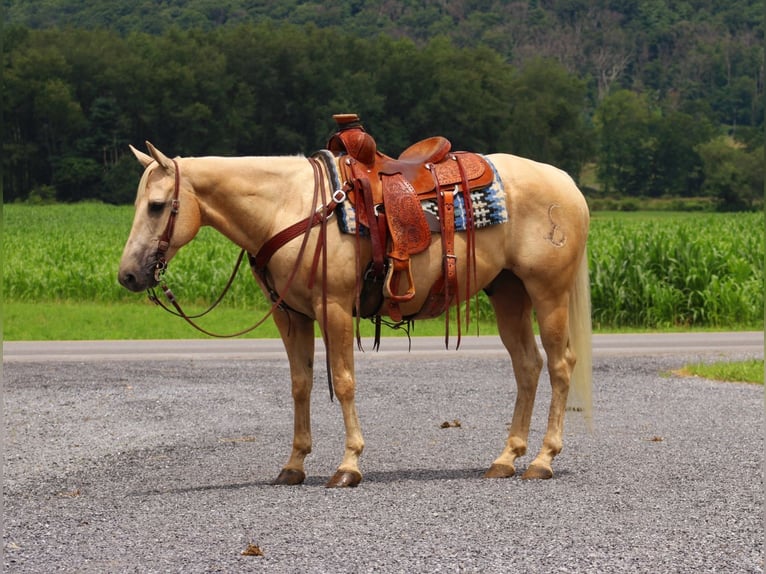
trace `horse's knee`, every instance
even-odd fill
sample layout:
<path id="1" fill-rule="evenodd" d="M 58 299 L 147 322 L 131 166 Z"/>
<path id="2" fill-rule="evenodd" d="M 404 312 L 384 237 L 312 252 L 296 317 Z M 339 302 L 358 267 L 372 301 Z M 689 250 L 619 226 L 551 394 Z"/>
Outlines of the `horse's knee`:
<path id="1" fill-rule="evenodd" d="M 339 401 L 344 402 L 353 401 L 355 397 L 355 383 L 354 378 L 349 375 L 335 375 L 333 378 L 333 389 Z"/>
<path id="2" fill-rule="evenodd" d="M 296 402 L 301 402 L 308 401 L 310 398 L 313 382 L 311 378 L 302 376 L 297 376 L 292 378 L 292 385 L 291 389 L 293 400 Z"/>

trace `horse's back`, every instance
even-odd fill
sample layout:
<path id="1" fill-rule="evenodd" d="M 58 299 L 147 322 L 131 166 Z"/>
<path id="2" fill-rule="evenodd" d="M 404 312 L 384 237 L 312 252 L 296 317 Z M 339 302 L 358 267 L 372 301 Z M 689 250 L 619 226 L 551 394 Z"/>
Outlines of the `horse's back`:
<path id="1" fill-rule="evenodd" d="M 586 225 L 588 208 L 583 195 L 570 175 L 557 167 L 525 158 L 508 154 L 493 154 L 488 157 L 496 168 L 503 182 L 508 201 L 509 215 L 513 218 L 526 218 L 529 209 L 540 209 L 547 210 L 550 205 L 555 204 L 573 211 L 573 215 L 578 214 L 585 215 Z"/>

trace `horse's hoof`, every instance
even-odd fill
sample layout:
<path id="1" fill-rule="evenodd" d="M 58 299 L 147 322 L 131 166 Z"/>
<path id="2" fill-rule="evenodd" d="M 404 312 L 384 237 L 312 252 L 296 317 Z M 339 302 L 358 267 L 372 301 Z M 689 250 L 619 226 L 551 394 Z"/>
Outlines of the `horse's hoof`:
<path id="1" fill-rule="evenodd" d="M 484 478 L 508 478 L 514 476 L 515 472 L 515 468 L 511 465 L 493 463 L 489 469 L 483 474 Z"/>
<path id="2" fill-rule="evenodd" d="M 525 480 L 536 479 L 544 480 L 550 479 L 554 476 L 551 468 L 539 465 L 530 465 L 521 478 Z"/>
<path id="3" fill-rule="evenodd" d="M 289 486 L 302 484 L 304 481 L 306 476 L 304 471 L 292 469 L 283 469 L 278 476 L 272 483 L 274 485 L 285 485 Z"/>
<path id="4" fill-rule="evenodd" d="M 359 472 L 339 471 L 324 485 L 328 488 L 336 488 L 355 487 L 362 481 L 362 476 Z"/>

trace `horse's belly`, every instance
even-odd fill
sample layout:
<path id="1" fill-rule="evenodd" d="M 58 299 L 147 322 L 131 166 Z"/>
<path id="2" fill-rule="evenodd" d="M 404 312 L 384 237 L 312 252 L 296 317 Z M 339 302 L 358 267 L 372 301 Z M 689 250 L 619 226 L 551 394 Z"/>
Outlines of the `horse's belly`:
<path id="1" fill-rule="evenodd" d="M 457 266 L 457 285 L 460 301 L 464 301 L 488 285 L 502 270 L 505 262 L 502 235 L 499 229 L 490 233 L 491 229 L 478 231 L 475 252 L 476 261 L 472 263 L 470 278 L 467 273 L 467 257 L 465 233 L 458 233 L 455 237 L 455 251 Z M 431 245 L 424 252 L 411 256 L 412 273 L 415 286 L 415 296 L 410 302 L 399 304 L 403 316 L 411 316 L 420 312 L 433 286 L 443 275 L 444 258 L 440 234 L 434 234 Z M 486 247 L 492 244 L 496 245 L 493 250 Z"/>

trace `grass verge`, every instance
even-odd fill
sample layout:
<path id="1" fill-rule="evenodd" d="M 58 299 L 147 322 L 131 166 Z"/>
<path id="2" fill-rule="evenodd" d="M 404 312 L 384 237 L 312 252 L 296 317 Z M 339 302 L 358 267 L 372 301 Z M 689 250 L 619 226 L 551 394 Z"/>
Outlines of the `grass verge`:
<path id="1" fill-rule="evenodd" d="M 674 374 L 685 376 L 697 376 L 709 379 L 728 382 L 740 382 L 760 384 L 764 385 L 764 360 L 760 359 L 752 359 L 743 361 L 726 361 L 704 364 L 706 363 L 698 363 L 690 364 L 674 372 Z"/>
<path id="2" fill-rule="evenodd" d="M 72 340 L 166 339 L 196 339 L 209 337 L 193 328 L 182 319 L 169 314 L 147 300 L 141 300 L 131 303 L 110 303 L 71 301 L 36 303 L 16 302 L 3 302 L 3 336 L 6 341 Z M 212 332 L 224 334 L 237 332 L 252 325 L 266 314 L 262 307 L 254 310 L 222 306 L 199 320 L 200 326 Z M 444 336 L 444 318 L 416 322 L 410 334 L 418 336 Z M 279 334 L 272 320 L 268 319 L 262 326 L 243 337 L 248 338 L 277 338 Z M 479 331 L 482 335 L 497 335 L 497 327 L 492 320 L 480 320 Z M 369 320 L 361 320 L 361 332 L 363 337 L 373 337 L 374 327 Z M 403 330 L 394 330 L 383 327 L 383 336 L 407 336 Z M 473 314 L 470 329 L 463 328 L 464 335 L 477 333 Z M 457 332 L 453 310 L 450 331 L 453 340 Z M 196 310 L 186 309 L 190 314 Z"/>

